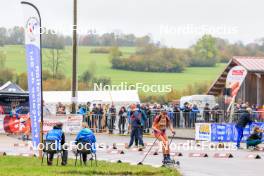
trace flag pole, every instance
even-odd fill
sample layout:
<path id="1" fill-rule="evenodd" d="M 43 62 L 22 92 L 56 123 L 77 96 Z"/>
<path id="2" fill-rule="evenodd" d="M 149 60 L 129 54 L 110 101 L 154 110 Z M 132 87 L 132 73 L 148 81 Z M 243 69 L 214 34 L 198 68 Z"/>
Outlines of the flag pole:
<path id="1" fill-rule="evenodd" d="M 35 9 L 38 15 L 39 19 L 40 35 L 39 33 L 40 37 L 40 66 L 41 80 L 40 84 L 41 88 L 41 113 L 40 117 L 41 115 L 40 124 L 40 142 L 43 143 L 43 92 L 42 75 L 42 31 L 41 16 L 38 8 L 33 4 L 29 2 L 25 1 L 21 1 L 22 6 L 23 5 L 27 5 L 30 6 L 34 9 Z M 39 157 L 42 157 L 42 151 L 39 151 Z"/>

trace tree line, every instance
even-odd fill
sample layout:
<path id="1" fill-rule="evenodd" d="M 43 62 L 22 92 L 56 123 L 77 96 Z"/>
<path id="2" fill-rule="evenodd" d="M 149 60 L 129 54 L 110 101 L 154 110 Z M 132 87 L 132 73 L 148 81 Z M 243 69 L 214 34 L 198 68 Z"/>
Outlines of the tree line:
<path id="1" fill-rule="evenodd" d="M 135 71 L 156 72 L 182 72 L 185 68 L 189 66 L 194 67 L 213 67 L 219 62 L 227 62 L 234 56 L 264 56 L 264 39 L 257 40 L 256 42 L 245 45 L 241 42 L 233 43 L 235 44 L 230 43 L 226 40 L 219 38 L 214 37 L 210 35 L 204 35 L 193 45 L 186 49 L 181 49 L 169 48 L 164 46 L 160 46 L 152 43 L 138 47 L 136 52 L 130 56 L 126 58 L 122 57 L 122 52 L 120 55 L 120 51 L 116 49 L 110 52 L 110 57 L 113 69 L 119 69 Z"/>
<path id="2" fill-rule="evenodd" d="M 111 32 L 110 33 L 98 34 L 91 32 L 86 33 L 88 34 L 81 35 L 79 36 L 78 43 L 79 45 L 88 46 L 114 46 L 112 45 L 121 46 L 142 46 L 147 44 L 151 42 L 151 38 L 147 35 L 140 37 L 138 37 L 133 34 L 127 34 Z M 16 27 L 10 28 L 0 27 L 0 46 L 9 45 L 19 45 L 24 44 L 24 28 L 19 26 L 14 26 Z M 54 30 L 48 29 L 43 28 L 43 31 L 45 31 L 42 36 L 42 43 L 44 47 L 48 47 L 53 46 L 53 40 L 48 40 L 52 38 L 49 36 L 57 36 L 57 40 L 59 40 L 55 42 L 63 43 L 63 45 L 72 45 L 72 37 L 67 35 L 62 35 L 55 32 Z"/>

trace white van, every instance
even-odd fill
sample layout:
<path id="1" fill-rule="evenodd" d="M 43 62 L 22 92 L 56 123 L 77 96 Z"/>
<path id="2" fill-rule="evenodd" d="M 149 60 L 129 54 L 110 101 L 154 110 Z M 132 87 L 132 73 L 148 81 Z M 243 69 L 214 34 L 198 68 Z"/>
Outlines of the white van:
<path id="1" fill-rule="evenodd" d="M 180 102 L 180 106 L 183 107 L 185 102 L 188 102 L 192 104 L 196 104 L 198 108 L 200 111 L 201 112 L 202 112 L 204 108 L 206 103 L 208 103 L 210 108 L 210 109 L 214 107 L 216 103 L 216 100 L 214 96 L 212 95 L 189 95 L 191 96 L 187 96 L 181 97 Z"/>

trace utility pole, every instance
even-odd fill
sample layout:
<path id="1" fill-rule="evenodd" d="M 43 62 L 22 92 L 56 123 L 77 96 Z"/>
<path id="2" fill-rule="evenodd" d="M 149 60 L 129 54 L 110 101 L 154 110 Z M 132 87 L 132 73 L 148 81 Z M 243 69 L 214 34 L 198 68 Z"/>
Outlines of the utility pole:
<path id="1" fill-rule="evenodd" d="M 77 0 L 73 0 L 73 43 L 72 46 L 73 44 L 72 52 L 73 50 L 72 70 L 72 113 L 76 113 L 77 94 Z"/>

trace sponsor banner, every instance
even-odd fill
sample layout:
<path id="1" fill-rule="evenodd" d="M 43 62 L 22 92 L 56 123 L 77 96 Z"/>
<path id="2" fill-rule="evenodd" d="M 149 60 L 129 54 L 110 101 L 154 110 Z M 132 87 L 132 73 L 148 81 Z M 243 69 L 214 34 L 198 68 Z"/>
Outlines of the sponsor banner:
<path id="1" fill-rule="evenodd" d="M 236 124 L 228 124 L 230 123 L 224 124 L 218 124 L 214 123 L 210 124 L 206 123 L 196 123 L 195 132 L 195 140 L 203 140 L 215 142 L 236 142 L 237 138 L 237 131 L 235 125 Z M 256 125 L 263 129 L 264 129 L 264 124 L 263 122 L 259 122 L 257 123 L 253 123 L 251 126 L 247 125 L 244 130 L 243 135 L 242 142 L 245 142 L 246 140 L 250 135 L 252 131 L 252 130 Z M 264 134 L 262 140 L 263 142 L 264 140 Z"/>
<path id="2" fill-rule="evenodd" d="M 35 6 L 28 4 L 24 4 L 25 30 L 25 46 L 26 52 L 27 68 L 28 84 L 30 108 L 30 113 L 31 123 L 32 131 L 31 129 L 33 146 L 36 148 L 40 141 L 40 124 L 42 104 L 42 82 L 41 59 L 41 52 L 40 43 L 41 41 L 40 36 L 41 30 L 40 17 L 38 12 Z"/>
<path id="3" fill-rule="evenodd" d="M 196 123 L 195 126 L 195 139 L 198 140 L 203 140 L 210 141 L 211 139 L 211 124 L 209 123 Z"/>
<path id="4" fill-rule="evenodd" d="M 15 116 L 5 115 L 1 115 L 0 118 L 0 133 L 15 134 L 22 134 L 29 135 L 31 131 L 31 123 L 30 118 L 28 114 L 22 114 L 20 115 Z"/>
<path id="5" fill-rule="evenodd" d="M 244 80 L 247 74 L 247 70 L 244 67 L 240 66 L 236 66 L 232 68 L 228 73 L 226 80 L 226 88 L 230 88 L 231 90 L 231 97 L 235 97 L 237 94 L 240 88 L 240 87 Z"/>
<path id="6" fill-rule="evenodd" d="M 47 116 L 44 118 L 43 129 L 44 133 L 46 133 L 53 128 L 54 124 L 55 126 L 57 122 L 59 122 L 63 123 L 63 129 L 64 133 L 71 134 L 77 134 L 81 129 L 81 124 L 83 119 L 82 115 L 49 115 L 51 116 Z"/>
<path id="7" fill-rule="evenodd" d="M 12 107 L 15 107 L 21 109 L 22 112 L 19 113 L 26 114 L 27 114 L 29 110 L 29 100 L 28 96 L 10 95 L 1 94 L 0 97 L 0 114 L 8 114 L 12 111 Z"/>
<path id="8" fill-rule="evenodd" d="M 67 122 L 66 129 L 64 129 L 68 132 L 67 133 L 75 134 L 78 133 L 81 129 L 81 125 L 83 118 L 83 116 L 81 115 L 77 115 L 73 116 L 67 116 Z"/>
<path id="9" fill-rule="evenodd" d="M 234 125 L 232 124 L 217 124 L 213 123 L 215 124 L 211 124 L 211 141 L 221 141 L 223 142 L 234 141 Z"/>
<path id="10" fill-rule="evenodd" d="M 82 116 L 83 115 L 52 115 L 44 117 L 43 128 L 44 133 L 46 133 L 54 127 L 58 121 L 63 123 L 63 131 L 67 134 L 76 134 L 81 130 Z M 19 115 L 17 119 L 17 117 L 11 117 L 8 115 L 0 115 L 0 133 L 15 134 L 30 133 L 31 129 L 31 121 L 28 115 Z"/>

